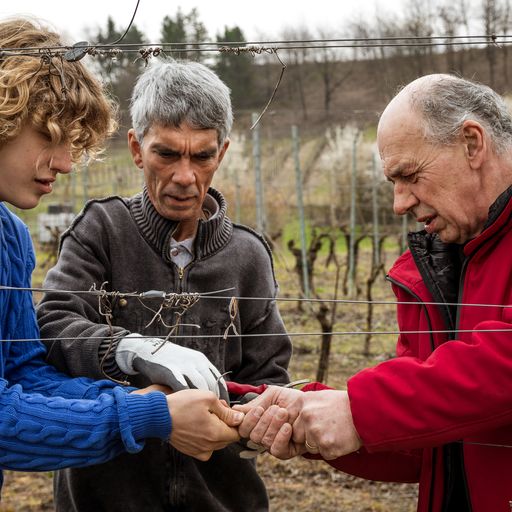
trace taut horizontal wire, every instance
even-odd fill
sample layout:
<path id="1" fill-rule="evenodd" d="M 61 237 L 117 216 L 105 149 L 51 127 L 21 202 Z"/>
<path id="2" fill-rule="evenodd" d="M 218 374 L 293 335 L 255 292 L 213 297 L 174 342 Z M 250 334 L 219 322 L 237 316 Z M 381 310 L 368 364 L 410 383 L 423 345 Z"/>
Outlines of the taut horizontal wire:
<path id="1" fill-rule="evenodd" d="M 511 42 L 512 34 L 477 34 L 475 35 L 433 35 L 397 36 L 330 38 L 286 39 L 280 39 L 245 41 L 197 41 L 175 42 L 122 43 L 114 44 L 110 43 L 104 44 L 87 43 L 83 48 L 108 49 L 112 48 L 127 49 L 134 49 L 153 46 L 180 46 L 182 51 L 190 49 L 190 46 L 232 46 L 236 47 L 250 45 L 286 45 L 303 44 L 314 45 L 330 43 L 373 43 L 382 44 L 382 42 L 417 41 L 421 47 L 425 41 L 430 41 L 440 45 L 451 40 L 455 44 L 474 44 L 474 40 L 478 43 L 494 43 Z M 0 48 L 0 50 L 10 52 L 24 52 L 29 51 L 40 52 L 44 50 L 72 50 L 74 45 L 54 45 L 48 46 Z"/>
<path id="2" fill-rule="evenodd" d="M 366 305 L 370 304 L 381 305 L 422 305 L 467 307 L 504 308 L 512 308 L 512 304 L 469 303 L 424 301 L 425 302 L 412 301 L 373 300 L 347 299 L 331 299 L 296 297 L 253 297 L 216 295 L 234 289 L 232 288 L 208 292 L 198 292 L 198 297 L 206 299 L 215 299 L 230 300 L 234 298 L 238 300 L 245 300 L 266 301 L 293 302 L 329 303 L 352 304 L 361 304 Z M 144 292 L 126 292 L 116 291 L 110 292 L 99 290 L 63 290 L 32 287 L 13 287 L 0 285 L 0 290 L 24 291 L 46 293 L 63 293 L 87 295 L 104 296 L 130 297 L 145 298 Z M 161 294 L 171 294 L 174 292 L 166 292 L 162 291 Z M 183 295 L 189 295 L 192 293 L 186 293 Z"/>
<path id="3" fill-rule="evenodd" d="M 238 300 L 255 300 L 268 301 L 272 300 L 284 302 L 297 302 L 330 303 L 353 304 L 358 304 L 395 305 L 423 305 L 446 306 L 482 307 L 512 308 L 511 304 L 504 305 L 504 304 L 457 303 L 408 301 L 365 300 L 347 299 L 332 299 L 312 298 L 294 297 L 296 298 L 284 297 L 234 297 Z M 204 299 L 227 299 L 232 298 L 225 296 L 208 296 Z"/>
<path id="4" fill-rule="evenodd" d="M 232 338 L 254 338 L 277 337 L 287 336 L 291 337 L 306 336 L 322 336 L 328 334 L 334 336 L 371 335 L 389 335 L 412 334 L 439 334 L 446 333 L 450 334 L 473 333 L 491 333 L 512 332 L 512 327 L 508 328 L 486 329 L 469 329 L 451 330 L 447 329 L 439 330 L 401 330 L 365 331 L 341 331 L 319 332 L 298 332 L 276 333 L 243 334 L 239 335 L 235 334 L 181 335 L 173 335 L 168 339 L 208 339 L 217 338 L 221 339 Z M 44 338 L 44 341 L 74 341 L 92 339 L 109 339 L 108 335 L 103 336 L 54 337 Z M 40 338 L 22 338 L 18 339 L 1 339 L 0 342 L 29 342 L 40 341 Z M 161 336 L 147 335 L 140 338 L 159 338 L 163 340 L 168 336 Z"/>
<path id="5" fill-rule="evenodd" d="M 39 292 L 43 293 L 50 292 L 76 294 L 86 294 L 98 296 L 134 297 L 141 298 L 156 298 L 153 296 L 147 296 L 156 290 L 144 292 L 116 292 L 118 291 L 111 292 L 101 289 L 79 290 L 65 290 L 51 289 L 36 287 L 17 287 L 0 285 L 0 290 L 20 291 Z M 233 287 L 207 292 L 197 293 L 201 298 L 219 293 L 223 293 L 234 289 Z M 176 293 L 170 292 L 157 291 L 159 293 L 166 294 L 181 295 Z M 182 295 L 190 295 L 194 293 L 185 293 Z"/>

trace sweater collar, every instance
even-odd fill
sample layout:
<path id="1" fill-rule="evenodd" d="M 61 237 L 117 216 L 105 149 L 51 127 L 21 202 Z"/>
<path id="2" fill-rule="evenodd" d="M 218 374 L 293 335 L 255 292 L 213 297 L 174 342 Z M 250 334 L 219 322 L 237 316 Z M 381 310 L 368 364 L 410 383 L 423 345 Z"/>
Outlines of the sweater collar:
<path id="1" fill-rule="evenodd" d="M 156 210 L 149 197 L 146 186 L 143 191 L 132 198 L 130 202 L 130 211 L 142 235 L 166 261 L 171 261 L 170 251 L 172 235 L 179 223 L 161 216 Z M 226 215 L 227 204 L 222 194 L 211 187 L 207 193 L 219 204 L 219 212 L 209 220 L 199 220 L 194 245 L 195 259 L 205 258 L 215 253 L 225 246 L 231 238 L 233 226 L 230 220 Z"/>

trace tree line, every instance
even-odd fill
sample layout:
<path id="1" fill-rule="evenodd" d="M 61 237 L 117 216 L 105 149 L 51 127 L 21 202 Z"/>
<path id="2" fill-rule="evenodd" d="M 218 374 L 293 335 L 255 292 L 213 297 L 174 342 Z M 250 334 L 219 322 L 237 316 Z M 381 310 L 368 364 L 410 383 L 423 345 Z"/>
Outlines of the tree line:
<path id="1" fill-rule="evenodd" d="M 507 34 L 512 20 L 510 0 L 440 0 L 428 2 L 412 0 L 405 3 L 401 13 L 378 12 L 372 17 L 350 20 L 337 30 L 315 29 L 303 26 L 284 27 L 278 37 L 278 41 L 305 41 L 293 49 L 281 48 L 278 52 L 279 58 L 272 52 L 253 53 L 241 51 L 206 51 L 199 43 L 209 42 L 221 47 L 226 43 L 235 43 L 242 49 L 247 46 L 245 34 L 239 26 L 226 27 L 211 38 L 195 7 L 187 13 L 178 8 L 175 13 L 164 17 L 161 25 L 159 41 L 150 41 L 134 23 L 123 40 L 123 44 L 145 45 L 151 43 L 159 44 L 163 54 L 174 58 L 200 61 L 212 67 L 231 89 L 236 118 L 250 126 L 251 112 L 260 112 L 272 95 L 284 63 L 286 68 L 268 113 L 275 116 L 285 125 L 296 123 L 311 130 L 323 131 L 329 123 L 352 122 L 363 128 L 375 123 L 378 113 L 400 85 L 429 72 L 447 72 L 473 78 L 488 84 L 500 92 L 507 92 L 510 87 L 510 58 L 507 44 L 497 45 L 494 37 Z M 126 112 L 133 83 L 148 59 L 134 53 L 122 51 L 114 55 L 95 59 L 95 64 L 120 104 L 122 124 L 126 123 Z M 124 30 L 109 16 L 105 25 L 90 32 L 89 37 L 96 44 L 108 44 L 120 38 Z M 353 37 L 353 42 L 343 46 L 321 41 Z M 488 41 L 477 45 L 473 44 L 475 35 L 489 35 Z M 370 46 L 361 45 L 361 39 L 372 38 Z M 437 45 L 431 44 L 433 36 L 438 36 Z"/>

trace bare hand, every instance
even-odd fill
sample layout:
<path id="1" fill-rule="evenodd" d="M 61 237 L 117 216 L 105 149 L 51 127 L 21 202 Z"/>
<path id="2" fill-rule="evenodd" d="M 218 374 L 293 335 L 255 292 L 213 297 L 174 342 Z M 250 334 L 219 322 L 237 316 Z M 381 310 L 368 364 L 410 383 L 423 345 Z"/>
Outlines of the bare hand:
<path id="1" fill-rule="evenodd" d="M 293 440 L 296 445 L 305 445 L 310 453 L 319 453 L 326 460 L 331 460 L 358 450 L 362 444 L 353 422 L 348 394 L 346 391 L 330 390 L 325 390 L 314 392 L 306 392 L 302 409 L 298 417 L 293 423 Z M 284 446 L 276 446 L 275 450 L 280 451 L 284 450 Z"/>
<path id="2" fill-rule="evenodd" d="M 247 404 L 234 408 L 247 414 L 239 428 L 240 435 L 262 444 L 275 456 L 286 459 L 305 452 L 320 453 L 324 459 L 330 460 L 357 450 L 361 445 L 361 441 L 353 423 L 347 391 L 326 390 L 306 393 L 288 388 L 271 386 L 260 396 Z M 280 407 L 286 409 L 288 413 L 287 421 L 279 411 Z M 292 426 L 293 432 L 288 431 L 287 423 Z"/>
<path id="3" fill-rule="evenodd" d="M 179 451 L 203 461 L 208 460 L 214 450 L 220 449 L 240 439 L 236 428 L 241 422 L 244 415 L 228 407 L 217 398 L 213 392 L 199 390 L 183 390 L 167 396 L 167 400 L 172 419 L 172 430 L 169 442 Z"/>
<path id="4" fill-rule="evenodd" d="M 286 409 L 288 417 L 285 421 L 292 424 L 298 416 L 302 409 L 304 396 L 306 393 L 289 388 L 285 388 L 277 386 L 269 386 L 261 395 L 246 404 L 233 406 L 237 411 L 241 411 L 246 414 L 243 421 L 239 427 L 240 437 L 249 438 L 256 443 L 251 434 L 260 421 L 270 424 L 274 418 L 273 417 L 277 410 L 274 408 L 271 413 L 264 413 L 273 405 Z M 259 435 L 257 428 L 255 435 L 256 439 Z"/>
<path id="5" fill-rule="evenodd" d="M 292 438 L 293 432 L 293 427 L 288 423 L 284 423 L 277 433 L 269 450 L 270 453 L 277 458 L 285 460 L 298 456 L 306 452 L 306 447 L 302 444 L 295 443 Z"/>

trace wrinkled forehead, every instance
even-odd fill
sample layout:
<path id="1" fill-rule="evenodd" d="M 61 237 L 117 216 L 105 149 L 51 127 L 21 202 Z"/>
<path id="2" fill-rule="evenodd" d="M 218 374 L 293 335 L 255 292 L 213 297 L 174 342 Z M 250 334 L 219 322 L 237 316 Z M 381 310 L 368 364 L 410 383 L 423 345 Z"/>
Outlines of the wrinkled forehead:
<path id="1" fill-rule="evenodd" d="M 398 137 L 402 137 L 414 139 L 415 144 L 422 138 L 425 142 L 426 122 L 423 116 L 412 104 L 409 96 L 401 95 L 394 98 L 388 105 L 380 116 L 377 129 L 377 143 L 380 153 L 387 144 L 389 140 Z"/>

